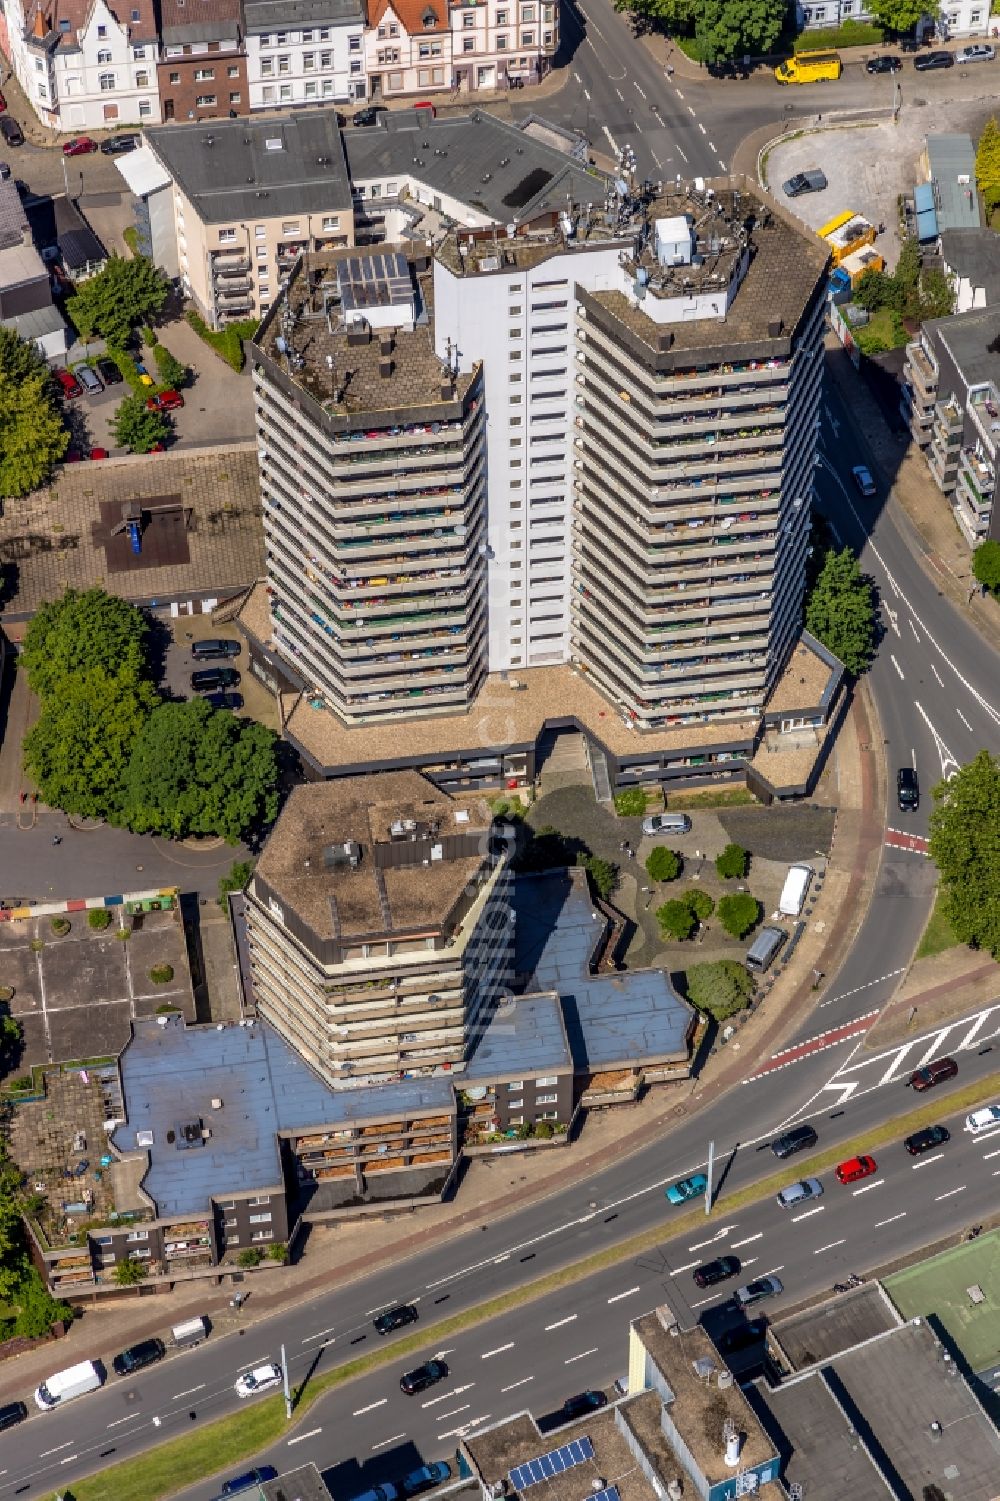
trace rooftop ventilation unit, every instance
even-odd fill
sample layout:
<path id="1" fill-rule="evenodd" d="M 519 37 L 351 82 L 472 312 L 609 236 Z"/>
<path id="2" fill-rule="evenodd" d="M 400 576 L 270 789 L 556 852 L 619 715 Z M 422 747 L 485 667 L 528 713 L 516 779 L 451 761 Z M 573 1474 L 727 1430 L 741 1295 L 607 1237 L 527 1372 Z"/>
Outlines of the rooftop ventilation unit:
<path id="1" fill-rule="evenodd" d="M 325 868 L 329 870 L 355 868 L 360 865 L 362 853 L 361 847 L 356 841 L 347 841 L 341 844 L 333 844 L 325 846 L 322 852 L 322 857 Z"/>

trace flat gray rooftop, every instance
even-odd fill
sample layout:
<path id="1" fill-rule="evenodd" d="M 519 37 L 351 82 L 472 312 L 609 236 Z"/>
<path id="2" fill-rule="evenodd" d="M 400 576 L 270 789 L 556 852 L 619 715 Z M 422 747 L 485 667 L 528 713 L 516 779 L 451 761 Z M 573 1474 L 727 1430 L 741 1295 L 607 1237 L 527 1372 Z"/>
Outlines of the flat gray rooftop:
<path id="1" fill-rule="evenodd" d="M 124 1155 L 147 1151 L 150 1163 L 142 1184 L 163 1217 L 206 1211 L 210 1198 L 250 1191 L 282 1182 L 276 1134 L 347 1125 L 364 1120 L 453 1110 L 453 1085 L 445 1078 L 398 1081 L 390 1085 L 338 1090 L 329 1089 L 282 1039 L 262 1021 L 249 1026 L 188 1027 L 178 1015 L 135 1023 L 133 1039 L 120 1059 L 128 1122 L 113 1134 L 113 1146 Z M 211 1133 L 201 1144 L 179 1145 L 182 1127 L 199 1123 Z M 140 1144 L 139 1133 L 152 1133 L 152 1143 Z"/>
<path id="2" fill-rule="evenodd" d="M 494 1012 L 464 1071 L 463 1083 L 479 1079 L 489 1079 L 523 1073 L 529 1076 L 535 1073 L 568 1072 L 573 1069 L 573 1061 L 563 1021 L 563 1015 L 559 997 L 554 994 L 533 994 L 517 998 L 513 1003 Z"/>
<path id="3" fill-rule="evenodd" d="M 976 182 L 975 150 L 970 135 L 956 134 L 927 135 L 926 154 L 935 190 L 937 218 L 939 229 L 978 228 L 981 222 Z"/>
<path id="4" fill-rule="evenodd" d="M 1000 383 L 1000 359 L 994 346 L 1000 335 L 1000 307 L 978 308 L 945 318 L 930 320 L 924 325 L 935 343 L 944 350 L 958 377 L 958 382 L 949 382 L 954 390 L 957 383 L 959 394 L 964 396 L 960 385 L 972 386 L 992 381 Z"/>
<path id="5" fill-rule="evenodd" d="M 615 1069 L 687 1055 L 687 1039 L 694 1015 L 692 1008 L 674 991 L 665 972 L 656 969 L 592 974 L 588 964 L 606 925 L 603 915 L 594 908 L 583 871 L 558 871 L 539 876 L 519 877 L 515 883 L 514 904 L 516 915 L 515 967 L 519 974 L 529 974 L 527 991 L 555 991 L 561 996 L 566 1031 L 577 1071 Z"/>
<path id="6" fill-rule="evenodd" d="M 901 1321 L 880 1283 L 868 1283 L 850 1292 L 771 1325 L 770 1334 L 794 1370 L 799 1371 L 835 1356 L 864 1341 L 897 1327 Z"/>
<path id="7" fill-rule="evenodd" d="M 266 1501 L 330 1501 L 331 1493 L 315 1463 L 309 1463 L 290 1471 L 285 1472 L 275 1479 L 261 1484 L 258 1494 Z"/>

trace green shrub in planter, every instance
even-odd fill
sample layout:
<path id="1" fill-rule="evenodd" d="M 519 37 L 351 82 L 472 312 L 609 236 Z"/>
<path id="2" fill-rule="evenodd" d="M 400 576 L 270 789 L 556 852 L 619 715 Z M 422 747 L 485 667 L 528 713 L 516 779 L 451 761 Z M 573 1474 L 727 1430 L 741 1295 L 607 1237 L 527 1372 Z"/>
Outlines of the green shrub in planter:
<path id="1" fill-rule="evenodd" d="M 103 909 L 93 909 L 88 912 L 88 926 L 95 931 L 104 931 L 111 925 L 112 919 L 112 915 L 110 911 Z"/>
<path id="2" fill-rule="evenodd" d="M 64 917 L 56 917 L 51 918 L 50 923 L 51 928 L 54 934 L 58 936 L 64 936 L 70 932 L 71 928 L 71 924 L 69 920 Z"/>
<path id="3" fill-rule="evenodd" d="M 149 972 L 149 977 L 152 982 L 156 984 L 165 984 L 170 982 L 174 977 L 174 971 L 172 966 L 165 963 L 161 963 L 153 966 Z"/>

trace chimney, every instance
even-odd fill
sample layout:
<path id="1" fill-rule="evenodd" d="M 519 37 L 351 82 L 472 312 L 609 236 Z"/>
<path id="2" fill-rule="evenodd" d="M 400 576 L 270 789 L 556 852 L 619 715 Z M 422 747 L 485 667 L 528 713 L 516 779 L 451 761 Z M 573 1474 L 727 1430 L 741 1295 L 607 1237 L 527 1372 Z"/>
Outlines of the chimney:
<path id="1" fill-rule="evenodd" d="M 391 332 L 382 332 L 380 339 L 380 353 L 383 358 L 389 356 L 393 353 L 394 347 L 394 339 Z"/>
<path id="2" fill-rule="evenodd" d="M 440 392 L 442 401 L 449 402 L 453 400 L 455 396 L 455 389 L 453 384 L 447 380 L 443 380 L 441 385 Z"/>
<path id="3" fill-rule="evenodd" d="M 388 357 L 382 357 L 379 361 L 379 374 L 382 379 L 387 379 L 391 377 L 394 367 L 394 363 L 392 359 Z"/>
<path id="4" fill-rule="evenodd" d="M 780 318 L 776 318 L 769 321 L 768 326 L 768 336 L 775 339 L 781 335 L 783 328 L 783 320 Z"/>
<path id="5" fill-rule="evenodd" d="M 36 10 L 32 32 L 34 39 L 43 40 L 48 33 L 49 28 L 45 20 L 40 5 Z"/>

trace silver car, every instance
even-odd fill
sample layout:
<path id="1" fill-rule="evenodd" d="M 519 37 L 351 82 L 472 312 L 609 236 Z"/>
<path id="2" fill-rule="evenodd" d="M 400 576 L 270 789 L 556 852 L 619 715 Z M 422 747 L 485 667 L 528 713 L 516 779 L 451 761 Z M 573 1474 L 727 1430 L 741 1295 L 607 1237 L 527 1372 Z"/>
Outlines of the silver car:
<path id="1" fill-rule="evenodd" d="M 88 395 L 97 395 L 104 389 L 103 383 L 93 369 L 87 365 L 79 365 L 75 372 L 78 382 Z"/>
<path id="2" fill-rule="evenodd" d="M 642 831 L 645 836 L 653 836 L 659 834 L 678 835 L 690 832 L 692 825 L 690 817 L 686 814 L 678 812 L 674 813 L 667 812 L 648 816 L 642 821 Z"/>
<path id="3" fill-rule="evenodd" d="M 735 1300 L 741 1308 L 749 1307 L 770 1296 L 780 1295 L 783 1291 L 783 1284 L 775 1275 L 767 1275 L 746 1285 L 737 1288 L 735 1294 Z"/>
<path id="4" fill-rule="evenodd" d="M 780 1191 L 776 1197 L 776 1201 L 780 1207 L 786 1209 L 819 1197 L 823 1195 L 823 1187 L 820 1181 L 814 1177 L 810 1177 L 792 1184 Z"/>
<path id="5" fill-rule="evenodd" d="M 991 45 L 984 43 L 974 43 L 961 48 L 956 54 L 956 63 L 962 65 L 979 61 L 993 61 L 995 57 L 995 50 Z"/>

